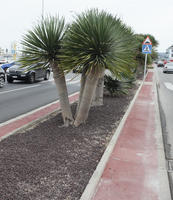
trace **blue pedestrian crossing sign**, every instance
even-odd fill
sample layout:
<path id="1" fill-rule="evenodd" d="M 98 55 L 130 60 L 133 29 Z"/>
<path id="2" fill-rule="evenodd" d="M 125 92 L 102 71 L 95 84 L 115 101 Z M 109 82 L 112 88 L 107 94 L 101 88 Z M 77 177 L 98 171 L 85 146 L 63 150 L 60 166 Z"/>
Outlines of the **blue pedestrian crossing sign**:
<path id="1" fill-rule="evenodd" d="M 152 52 L 152 45 L 148 44 L 143 44 L 142 47 L 142 53 L 145 54 L 151 54 Z"/>
<path id="2" fill-rule="evenodd" d="M 145 54 L 151 54 L 152 52 L 152 43 L 148 35 L 147 37 L 144 41 L 142 45 L 142 53 Z"/>

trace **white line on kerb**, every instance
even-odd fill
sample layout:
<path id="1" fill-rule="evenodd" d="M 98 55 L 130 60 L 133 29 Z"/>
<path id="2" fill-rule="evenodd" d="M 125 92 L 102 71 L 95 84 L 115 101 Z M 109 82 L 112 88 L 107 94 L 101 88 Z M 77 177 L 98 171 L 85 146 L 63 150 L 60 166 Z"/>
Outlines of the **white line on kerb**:
<path id="1" fill-rule="evenodd" d="M 164 83 L 167 89 L 172 90 L 173 90 L 173 84 L 168 82 L 166 82 Z"/>
<path id="2" fill-rule="evenodd" d="M 40 84 L 37 85 L 31 86 L 29 86 L 20 88 L 12 90 L 11 90 L 0 92 L 0 94 L 8 93 L 11 92 L 18 91 L 26 89 L 40 86 Z"/>

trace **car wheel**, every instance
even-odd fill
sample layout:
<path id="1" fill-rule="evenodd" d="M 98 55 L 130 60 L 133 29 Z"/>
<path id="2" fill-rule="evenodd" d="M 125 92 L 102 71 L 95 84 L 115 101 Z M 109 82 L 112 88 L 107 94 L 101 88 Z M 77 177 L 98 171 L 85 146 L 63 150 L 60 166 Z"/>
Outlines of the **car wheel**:
<path id="1" fill-rule="evenodd" d="M 33 83 L 35 82 L 35 74 L 33 73 L 29 75 L 28 79 L 28 83 L 32 84 Z"/>
<path id="2" fill-rule="evenodd" d="M 9 83 L 13 83 L 13 78 L 9 77 L 7 77 L 7 82 Z"/>
<path id="3" fill-rule="evenodd" d="M 4 78 L 2 77 L 0 77 L 0 88 L 2 88 L 4 86 L 5 82 Z"/>
<path id="4" fill-rule="evenodd" d="M 44 78 L 44 80 L 49 80 L 50 74 L 49 70 L 48 72 L 47 70 Z"/>

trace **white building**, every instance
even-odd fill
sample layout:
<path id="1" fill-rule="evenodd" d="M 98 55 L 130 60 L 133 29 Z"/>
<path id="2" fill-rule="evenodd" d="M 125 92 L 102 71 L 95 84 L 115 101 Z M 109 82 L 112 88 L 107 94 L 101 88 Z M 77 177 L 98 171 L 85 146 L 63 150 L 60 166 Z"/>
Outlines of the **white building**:
<path id="1" fill-rule="evenodd" d="M 166 55 L 167 59 L 171 60 L 169 59 L 173 60 L 173 45 L 169 47 L 166 51 Z"/>

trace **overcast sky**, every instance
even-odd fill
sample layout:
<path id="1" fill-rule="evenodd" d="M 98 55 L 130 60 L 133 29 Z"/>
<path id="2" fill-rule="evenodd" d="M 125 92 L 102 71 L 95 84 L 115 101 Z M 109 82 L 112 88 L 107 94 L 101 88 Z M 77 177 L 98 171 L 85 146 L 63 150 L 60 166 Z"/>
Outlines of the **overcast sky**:
<path id="1" fill-rule="evenodd" d="M 142 33 L 146 34 L 149 33 L 153 35 L 159 42 L 158 52 L 163 52 L 171 45 L 173 45 L 173 0 L 144 0 L 146 1 L 138 0 L 44 0 L 44 13 L 53 15 L 58 14 L 65 17 L 66 21 L 72 20 L 75 13 L 79 13 L 89 8 L 99 8 L 118 16 L 128 25 L 132 27 L 135 33 Z M 22 35 L 35 24 L 38 18 L 41 17 L 42 11 L 42 4 L 43 0 L 0 0 L 0 8 L 1 6 L 0 15 L 0 47 L 5 48 L 10 48 L 11 43 L 15 41 L 20 42 Z"/>

